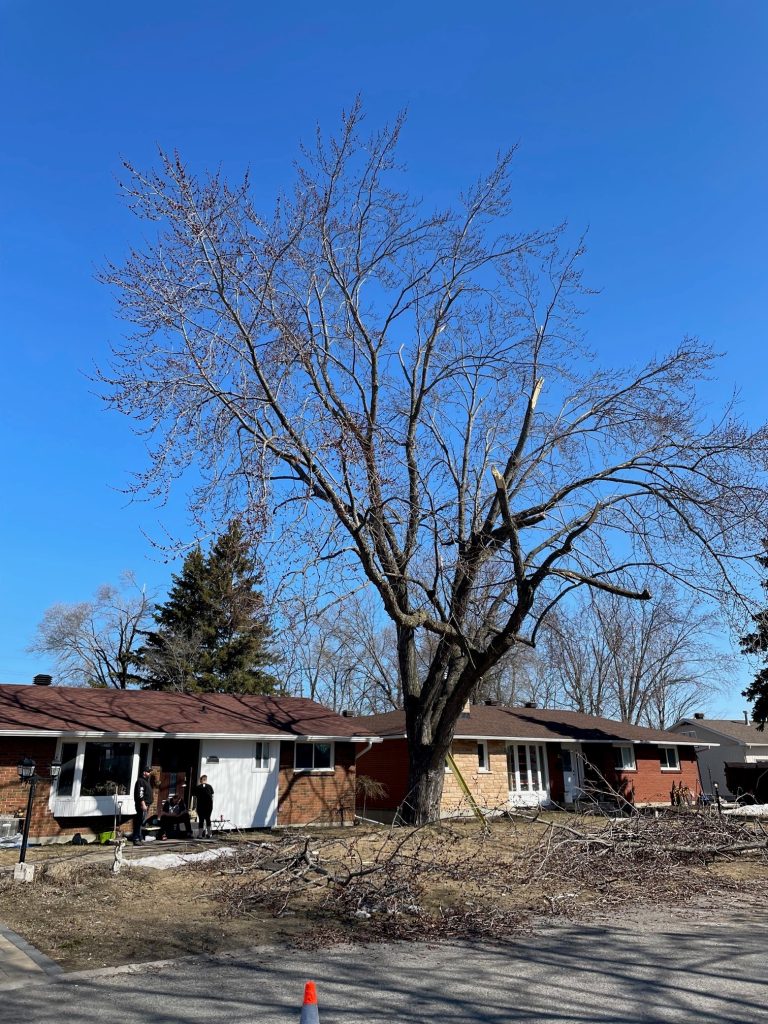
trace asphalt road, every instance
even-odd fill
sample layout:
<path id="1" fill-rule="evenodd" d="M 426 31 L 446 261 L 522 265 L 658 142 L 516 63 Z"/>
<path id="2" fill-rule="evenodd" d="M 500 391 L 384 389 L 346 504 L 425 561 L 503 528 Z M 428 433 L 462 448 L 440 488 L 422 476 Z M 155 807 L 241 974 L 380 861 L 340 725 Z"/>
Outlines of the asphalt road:
<path id="1" fill-rule="evenodd" d="M 317 981 L 321 1024 L 358 1024 L 362 1022 L 434 1022 L 438 1024 L 524 1022 L 531 1024 L 651 1024 L 677 1022 L 704 1024 L 754 1024 L 768 1021 L 768 912 L 761 904 L 715 920 L 704 911 L 645 924 L 628 919 L 609 926 L 558 925 L 500 947 L 460 943 L 441 945 L 398 945 L 335 949 L 316 953 L 266 949 L 217 957 L 69 975 L 1 994 L 0 1022 L 31 1024 L 182 1024 L 281 1024 L 298 1021 L 305 979 Z"/>

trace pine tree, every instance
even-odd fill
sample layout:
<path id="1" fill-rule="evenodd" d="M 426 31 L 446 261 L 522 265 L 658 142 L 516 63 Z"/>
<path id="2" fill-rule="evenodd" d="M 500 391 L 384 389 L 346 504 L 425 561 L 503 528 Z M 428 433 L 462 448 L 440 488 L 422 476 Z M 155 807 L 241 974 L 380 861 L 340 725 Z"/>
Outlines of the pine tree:
<path id="1" fill-rule="evenodd" d="M 156 630 L 149 633 L 139 656 L 145 675 L 147 688 L 193 692 L 272 693 L 277 689 L 277 680 L 265 669 L 276 661 L 268 646 L 271 634 L 264 609 L 263 597 L 258 588 L 261 581 L 239 521 L 233 519 L 226 532 L 218 538 L 207 557 L 198 548 L 187 556 L 180 575 L 175 576 L 166 602 L 155 609 Z"/>
<path id="2" fill-rule="evenodd" d="M 763 667 L 759 670 L 750 686 L 743 692 L 743 696 L 754 703 L 753 710 L 753 719 L 762 723 L 768 720 L 768 608 L 764 608 L 752 617 L 755 624 L 755 629 L 741 639 L 740 644 L 744 653 L 762 655 Z M 756 558 L 762 568 L 768 568 L 768 540 L 764 540 L 763 545 L 767 553 Z M 764 590 L 768 593 L 768 578 L 762 584 Z"/>

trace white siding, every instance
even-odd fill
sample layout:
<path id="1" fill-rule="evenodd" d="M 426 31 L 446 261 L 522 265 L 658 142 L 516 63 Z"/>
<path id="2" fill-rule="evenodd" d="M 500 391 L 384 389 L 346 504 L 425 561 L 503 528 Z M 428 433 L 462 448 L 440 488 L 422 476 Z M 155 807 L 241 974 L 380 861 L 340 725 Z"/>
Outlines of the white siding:
<path id="1" fill-rule="evenodd" d="M 253 741 L 231 740 L 202 740 L 200 745 L 201 761 L 199 775 L 208 775 L 208 782 L 214 788 L 213 821 L 222 818 L 230 824 L 223 827 L 272 827 L 276 823 L 278 786 L 279 742 L 270 742 L 268 768 L 259 768 L 255 756 L 257 744 Z"/>

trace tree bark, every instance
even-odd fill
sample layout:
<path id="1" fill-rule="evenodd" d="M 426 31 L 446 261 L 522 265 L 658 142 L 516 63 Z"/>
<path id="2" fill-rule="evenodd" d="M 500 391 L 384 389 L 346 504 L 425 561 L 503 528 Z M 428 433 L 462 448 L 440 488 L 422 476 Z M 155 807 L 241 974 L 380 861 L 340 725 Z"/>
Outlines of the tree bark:
<path id="1" fill-rule="evenodd" d="M 445 770 L 445 757 L 448 752 L 448 746 L 437 742 L 427 743 L 419 743 L 411 741 L 409 745 L 409 781 L 408 794 L 401 811 L 402 816 L 407 823 L 417 825 L 439 820 Z"/>
<path id="2" fill-rule="evenodd" d="M 415 630 L 400 626 L 397 630 L 398 664 L 404 701 L 409 754 L 409 778 L 406 798 L 401 811 L 402 819 L 411 824 L 418 825 L 439 819 L 444 776 L 445 757 L 450 747 L 450 737 L 437 736 L 435 730 L 434 712 L 425 698 L 420 677 L 417 656 Z"/>

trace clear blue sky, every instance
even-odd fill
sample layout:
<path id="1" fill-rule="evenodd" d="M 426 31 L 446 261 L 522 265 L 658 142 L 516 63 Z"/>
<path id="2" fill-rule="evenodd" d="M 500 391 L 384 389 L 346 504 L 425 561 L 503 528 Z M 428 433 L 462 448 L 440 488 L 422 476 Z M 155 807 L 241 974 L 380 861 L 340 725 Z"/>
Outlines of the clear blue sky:
<path id="1" fill-rule="evenodd" d="M 120 333 L 109 294 L 93 277 L 105 258 L 120 259 L 138 230 L 118 198 L 115 180 L 123 156 L 146 166 L 159 146 L 178 149 L 197 168 L 220 166 L 235 175 L 248 164 L 265 201 L 287 177 L 298 140 L 309 137 L 317 121 L 331 128 L 357 92 L 363 93 L 371 124 L 410 108 L 403 149 L 416 189 L 433 200 L 445 200 L 489 165 L 497 149 L 520 143 L 516 180 L 521 223 L 544 225 L 566 218 L 578 229 L 589 227 L 588 281 L 602 290 L 587 322 L 593 347 L 618 362 L 666 349 L 686 333 L 698 334 L 726 353 L 712 397 L 739 387 L 745 414 L 755 421 L 766 416 L 766 237 L 768 4 L 761 0 L 637 0 L 601 2 L 407 3 L 257 4 L 242 2 L 62 3 L 0 0 L 0 83 L 2 130 L 0 161 L 0 285 L 3 385 L 0 426 L 3 475 L 0 511 L 0 681 L 24 681 L 47 666 L 24 652 L 43 610 L 54 601 L 79 601 L 129 567 L 151 587 L 166 583 L 170 571 L 146 538 L 187 531 L 182 493 L 167 508 L 127 503 L 120 490 L 143 453 L 127 422 L 102 409 L 85 375 Z M 741 678 L 719 711 L 739 715 Z"/>

